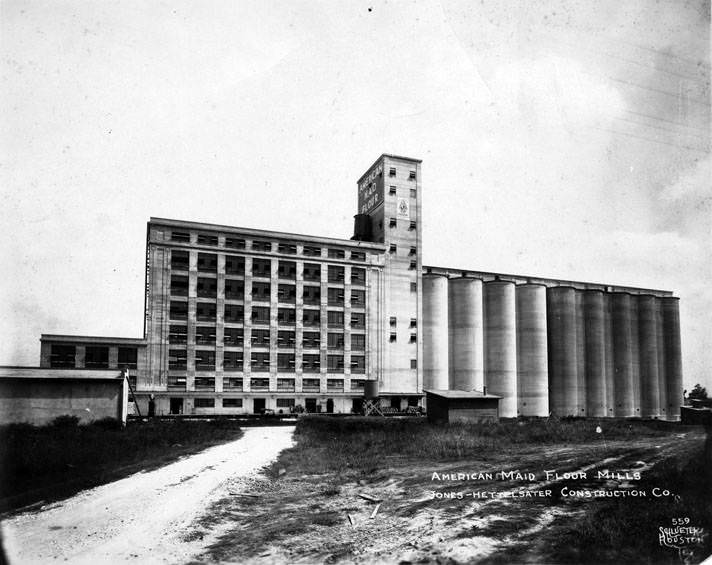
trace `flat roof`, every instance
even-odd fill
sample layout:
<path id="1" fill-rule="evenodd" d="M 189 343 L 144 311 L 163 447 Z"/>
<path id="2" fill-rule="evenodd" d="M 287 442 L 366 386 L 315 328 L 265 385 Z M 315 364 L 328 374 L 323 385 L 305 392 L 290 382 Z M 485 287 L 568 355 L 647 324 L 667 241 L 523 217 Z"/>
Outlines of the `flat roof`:
<path id="1" fill-rule="evenodd" d="M 331 245 L 338 245 L 353 248 L 363 248 L 378 252 L 385 252 L 385 244 L 327 237 L 311 236 L 310 235 L 242 227 L 230 226 L 208 223 L 162 218 L 150 217 L 149 224 L 177 227 L 189 229 L 218 231 L 243 235 L 255 236 L 268 239 L 280 239 L 292 241 L 297 240 L 312 243 L 319 243 Z"/>
<path id="2" fill-rule="evenodd" d="M 65 342 L 103 344 L 126 345 L 147 346 L 147 341 L 143 338 L 131 338 L 121 337 L 99 336 L 71 335 L 53 334 L 41 334 L 40 341 Z"/>
<path id="3" fill-rule="evenodd" d="M 366 172 L 361 175 L 357 181 L 357 184 L 361 182 L 361 181 L 376 164 L 385 157 L 386 158 L 394 159 L 411 162 L 418 163 L 422 163 L 421 159 L 412 158 L 393 154 L 383 153 L 366 169 Z"/>
<path id="4" fill-rule="evenodd" d="M 483 394 L 482 392 L 474 391 L 446 390 L 434 389 L 432 390 L 423 390 L 427 394 L 431 394 L 445 398 L 452 399 L 500 399 L 503 397 L 489 394 Z"/>
<path id="5" fill-rule="evenodd" d="M 0 379 L 7 379 L 11 378 L 18 379 L 37 379 L 60 380 L 119 380 L 124 377 L 119 370 L 115 369 L 102 370 L 90 369 L 60 369 L 33 367 L 11 366 L 0 366 Z"/>

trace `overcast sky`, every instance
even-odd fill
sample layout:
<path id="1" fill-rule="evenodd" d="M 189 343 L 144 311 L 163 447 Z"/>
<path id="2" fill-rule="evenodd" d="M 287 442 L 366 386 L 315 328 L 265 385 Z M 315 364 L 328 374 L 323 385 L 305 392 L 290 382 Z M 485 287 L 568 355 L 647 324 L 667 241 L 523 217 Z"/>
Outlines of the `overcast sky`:
<path id="1" fill-rule="evenodd" d="M 146 221 L 155 216 L 346 238 L 352 236 L 357 179 L 381 152 L 423 158 L 423 248 L 425 264 L 668 289 L 680 296 L 685 387 L 701 381 L 712 391 L 712 208 L 710 142 L 710 14 L 707 0 L 611 1 L 309 2 L 123 2 L 3 0 L 1 4 L 1 205 L 3 283 L 0 316 L 0 364 L 38 364 L 40 333 L 142 336 Z"/>

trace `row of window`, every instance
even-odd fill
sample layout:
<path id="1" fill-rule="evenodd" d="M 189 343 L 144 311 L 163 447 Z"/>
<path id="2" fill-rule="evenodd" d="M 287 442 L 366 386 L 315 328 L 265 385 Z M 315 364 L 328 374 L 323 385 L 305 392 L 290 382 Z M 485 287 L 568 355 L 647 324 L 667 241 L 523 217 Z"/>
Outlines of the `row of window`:
<path id="1" fill-rule="evenodd" d="M 214 371 L 216 364 L 216 354 L 214 350 L 195 350 L 195 367 L 197 371 Z M 240 351 L 223 351 L 223 371 L 242 371 L 244 366 L 244 353 Z M 183 349 L 169 349 L 169 370 L 187 370 L 187 351 Z M 270 352 L 252 352 L 250 358 L 250 366 L 252 371 L 270 371 Z M 295 353 L 277 353 L 277 369 L 281 372 L 295 372 Z M 321 354 L 310 354 L 304 353 L 302 357 L 303 372 L 321 372 Z M 327 355 L 327 372 L 344 373 L 344 355 Z M 352 373 L 365 373 L 365 357 L 361 355 L 352 355 L 350 365 Z"/>
<path id="2" fill-rule="evenodd" d="M 216 328 L 212 326 L 196 326 L 195 343 L 199 345 L 216 345 Z M 237 328 L 225 327 L 223 340 L 224 346 L 244 347 L 244 328 Z M 186 325 L 169 325 L 169 344 L 188 344 L 188 329 Z M 270 347 L 270 329 L 252 329 L 250 342 L 252 347 Z M 277 346 L 283 348 L 294 347 L 296 340 L 296 331 L 280 330 L 277 333 Z M 302 335 L 302 347 L 308 349 L 321 347 L 321 333 L 305 331 Z M 332 349 L 344 349 L 344 333 L 336 333 L 328 332 L 327 337 L 327 348 Z M 365 350 L 365 334 L 351 334 L 351 350 Z"/>
<path id="3" fill-rule="evenodd" d="M 197 302 L 196 307 L 196 320 L 200 322 L 217 322 L 217 304 L 210 302 Z M 239 304 L 224 304 L 224 323 L 244 323 L 244 306 Z M 169 316 L 171 320 L 188 320 L 188 301 L 170 301 Z M 250 318 L 253 324 L 270 324 L 271 307 L 267 306 L 252 306 Z M 296 308 L 281 308 L 277 309 L 277 323 L 281 325 L 296 325 Z M 321 325 L 321 311 L 317 309 L 305 309 L 303 311 L 303 325 L 311 327 Z M 344 327 L 344 311 L 329 311 L 327 313 L 327 327 Z M 350 328 L 365 329 L 365 312 L 350 312 Z"/>
<path id="4" fill-rule="evenodd" d="M 223 389 L 230 392 L 243 391 L 243 377 L 230 377 L 223 379 Z M 287 378 L 278 378 L 276 384 L 276 392 L 292 392 L 296 391 L 295 379 Z M 215 390 L 215 377 L 195 377 L 195 390 Z M 270 391 L 269 378 L 250 378 L 250 391 Z M 186 376 L 168 376 L 168 390 L 186 390 Z M 302 383 L 302 392 L 320 392 L 320 379 L 303 378 Z M 344 391 L 344 379 L 327 379 L 327 391 Z M 350 384 L 350 391 L 363 391 L 365 384 L 365 379 L 351 379 Z"/>
<path id="5" fill-rule="evenodd" d="M 218 269 L 217 255 L 208 253 L 198 253 L 197 271 L 205 273 L 217 273 Z M 226 255 L 225 260 L 225 275 L 245 275 L 245 258 L 240 256 L 234 256 Z M 171 270 L 186 271 L 190 268 L 189 251 L 172 250 L 171 255 Z M 272 259 L 254 258 L 252 262 L 252 275 L 256 277 L 271 278 Z M 278 260 L 277 271 L 278 278 L 292 280 L 296 279 L 297 266 L 295 261 Z M 310 281 L 321 281 L 321 264 L 305 263 L 303 267 L 303 280 Z M 345 277 L 345 268 L 341 266 L 329 265 L 327 271 L 327 281 L 334 283 L 344 283 Z M 365 268 L 353 267 L 351 271 L 351 285 L 365 285 L 366 273 Z"/>
<path id="6" fill-rule="evenodd" d="M 52 344 L 50 351 L 50 367 L 55 368 L 76 368 L 76 353 L 77 349 L 75 345 L 68 345 Z M 105 369 L 109 368 L 109 346 L 91 346 L 87 345 L 85 349 L 84 368 Z M 133 347 L 118 347 L 118 351 L 117 366 L 121 368 L 125 367 L 131 369 L 137 368 L 137 348 Z"/>
<path id="7" fill-rule="evenodd" d="M 392 217 L 390 218 L 389 219 L 389 228 L 393 228 L 397 227 L 397 219 L 393 217 Z M 416 221 L 410 219 L 409 224 L 409 230 L 415 230 L 416 228 Z"/>
<path id="8" fill-rule="evenodd" d="M 197 244 L 209 246 L 218 246 L 219 242 L 218 235 L 199 233 L 196 238 Z M 274 246 L 273 242 L 261 240 L 252 240 L 251 247 L 252 251 L 265 252 L 270 252 L 274 250 Z M 232 237 L 225 237 L 225 247 L 232 249 L 247 249 L 247 242 L 244 238 Z M 171 241 L 183 243 L 190 243 L 191 239 L 190 232 L 173 230 L 171 233 Z M 290 243 L 277 243 L 277 253 L 297 255 L 297 245 Z M 306 256 L 320 257 L 322 253 L 321 247 L 312 245 L 304 245 L 302 253 Z M 335 259 L 345 259 L 345 250 L 341 249 L 328 248 L 327 253 L 328 258 Z M 366 257 L 365 252 L 359 251 L 351 251 L 350 256 L 351 260 L 360 261 L 365 261 Z"/>
<path id="9" fill-rule="evenodd" d="M 225 299 L 232 300 L 244 300 L 245 294 L 245 288 L 244 281 L 240 279 L 225 279 L 224 292 Z M 217 298 L 217 279 L 211 278 L 198 277 L 196 288 L 198 298 Z M 251 297 L 253 301 L 270 301 L 272 282 L 254 281 L 252 285 Z M 174 296 L 189 296 L 189 281 L 187 276 L 179 275 L 171 275 L 170 293 Z M 290 303 L 295 303 L 297 296 L 297 286 L 292 284 L 277 284 L 277 297 L 279 302 Z M 304 285 L 302 295 L 303 302 L 307 304 L 320 304 L 321 298 L 321 286 Z M 341 287 L 329 287 L 328 292 L 328 304 L 333 305 L 344 305 L 345 290 Z M 352 307 L 365 307 L 365 290 L 352 289 L 350 295 Z"/>

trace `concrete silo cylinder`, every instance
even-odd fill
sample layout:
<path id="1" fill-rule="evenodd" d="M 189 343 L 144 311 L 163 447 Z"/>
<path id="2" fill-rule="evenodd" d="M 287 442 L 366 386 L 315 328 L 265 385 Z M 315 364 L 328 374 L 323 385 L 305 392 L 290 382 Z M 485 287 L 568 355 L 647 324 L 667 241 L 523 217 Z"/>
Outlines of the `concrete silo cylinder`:
<path id="1" fill-rule="evenodd" d="M 423 296 L 423 389 L 447 390 L 448 386 L 448 280 L 445 275 L 426 274 L 422 276 Z"/>
<path id="2" fill-rule="evenodd" d="M 455 390 L 471 391 L 473 390 L 482 391 L 484 383 L 483 305 L 482 291 L 483 285 L 481 280 L 470 278 L 463 277 L 449 279 L 448 288 L 449 358 L 449 369 L 450 373 L 449 388 Z"/>
<path id="3" fill-rule="evenodd" d="M 485 380 L 488 392 L 502 397 L 499 404 L 499 412 L 501 417 L 509 418 L 517 416 L 517 387 L 516 344 L 516 321 L 515 288 L 514 283 L 507 281 L 489 281 L 484 284 L 484 321 L 485 363 Z"/>
<path id="4" fill-rule="evenodd" d="M 614 363 L 615 373 L 614 377 L 615 397 L 615 417 L 635 417 L 633 378 L 633 368 L 631 338 L 631 294 L 621 292 L 611 294 L 611 310 L 613 334 Z"/>
<path id="5" fill-rule="evenodd" d="M 587 415 L 593 417 L 605 417 L 607 413 L 605 358 L 606 353 L 605 334 L 604 293 L 598 290 L 586 290 L 584 294 L 585 344 L 585 361 L 586 409 Z"/>
<path id="6" fill-rule="evenodd" d="M 651 295 L 639 295 L 638 301 L 639 345 L 640 373 L 641 403 L 641 417 L 646 418 L 660 418 L 659 370 L 658 365 L 658 350 L 656 299 Z"/>
<path id="7" fill-rule="evenodd" d="M 547 324 L 546 287 L 542 285 L 525 284 L 516 286 L 516 320 L 517 342 L 517 379 L 518 413 L 523 416 L 545 417 L 549 415 L 548 360 L 547 345 Z"/>
<path id="8" fill-rule="evenodd" d="M 577 415 L 578 397 L 578 392 L 576 332 L 576 307 L 575 288 L 561 286 L 547 288 L 547 320 L 549 355 L 549 388 L 550 410 L 558 416 L 566 416 Z"/>
<path id="9" fill-rule="evenodd" d="M 679 299 L 675 297 L 663 297 L 662 302 L 663 324 L 665 355 L 665 361 L 667 393 L 667 418 L 676 421 L 680 419 L 680 407 L 683 403 L 682 366 L 681 353 L 681 342 L 679 308 Z"/>

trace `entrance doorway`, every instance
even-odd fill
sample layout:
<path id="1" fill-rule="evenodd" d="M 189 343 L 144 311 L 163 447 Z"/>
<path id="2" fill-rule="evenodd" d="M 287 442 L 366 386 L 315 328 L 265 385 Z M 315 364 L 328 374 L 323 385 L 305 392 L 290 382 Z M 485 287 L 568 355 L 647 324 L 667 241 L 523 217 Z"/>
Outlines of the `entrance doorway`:
<path id="1" fill-rule="evenodd" d="M 395 396 L 391 398 L 391 407 L 399 411 L 400 411 L 401 407 L 401 398 L 397 396 Z"/>
<path id="2" fill-rule="evenodd" d="M 171 397 L 169 403 L 169 414 L 174 415 L 183 414 L 183 398 L 179 398 Z"/>
<path id="3" fill-rule="evenodd" d="M 334 411 L 334 403 L 333 399 L 327 399 L 326 406 L 326 412 L 329 413 L 333 413 Z"/>
<path id="4" fill-rule="evenodd" d="M 352 401 L 352 413 L 361 414 L 363 411 L 363 398 L 354 398 Z"/>
<path id="5" fill-rule="evenodd" d="M 314 398 L 306 398 L 305 401 L 305 409 L 307 413 L 313 413 L 317 412 L 317 400 Z"/>
<path id="6" fill-rule="evenodd" d="M 261 414 L 265 411 L 266 403 L 266 399 L 262 398 L 254 398 L 253 401 L 253 413 L 257 414 Z"/>

